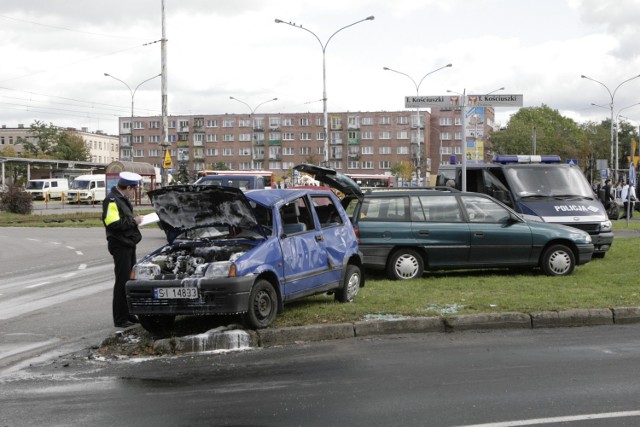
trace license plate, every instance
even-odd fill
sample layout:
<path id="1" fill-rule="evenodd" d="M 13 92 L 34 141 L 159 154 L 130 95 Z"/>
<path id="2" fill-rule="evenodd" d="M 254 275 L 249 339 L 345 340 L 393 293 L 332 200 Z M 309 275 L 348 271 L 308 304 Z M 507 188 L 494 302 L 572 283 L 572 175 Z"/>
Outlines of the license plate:
<path id="1" fill-rule="evenodd" d="M 154 299 L 198 299 L 198 288 L 188 287 L 186 288 L 154 288 Z"/>

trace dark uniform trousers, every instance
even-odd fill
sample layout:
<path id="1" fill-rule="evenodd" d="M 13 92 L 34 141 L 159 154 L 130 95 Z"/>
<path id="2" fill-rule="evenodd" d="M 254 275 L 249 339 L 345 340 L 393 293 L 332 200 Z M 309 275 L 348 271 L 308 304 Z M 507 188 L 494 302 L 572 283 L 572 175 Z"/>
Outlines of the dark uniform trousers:
<path id="1" fill-rule="evenodd" d="M 115 268 L 115 279 L 113 295 L 113 302 L 112 306 L 114 323 L 119 324 L 126 323 L 129 319 L 129 312 L 127 304 L 125 289 L 125 284 L 129 279 L 132 268 L 136 261 L 136 248 L 123 245 L 115 239 L 108 239 L 108 250 L 113 257 Z"/>

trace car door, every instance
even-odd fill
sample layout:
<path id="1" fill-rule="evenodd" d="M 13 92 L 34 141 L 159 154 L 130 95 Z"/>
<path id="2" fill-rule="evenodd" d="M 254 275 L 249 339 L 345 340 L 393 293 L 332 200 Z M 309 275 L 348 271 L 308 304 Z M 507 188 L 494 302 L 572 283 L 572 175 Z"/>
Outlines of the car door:
<path id="1" fill-rule="evenodd" d="M 319 287 L 331 282 L 331 271 L 326 248 L 326 244 L 315 224 L 307 197 L 300 197 L 280 206 L 279 210 L 280 230 L 280 240 L 283 256 L 283 269 L 285 286 L 282 294 L 285 300 L 301 297 L 312 293 Z"/>
<path id="2" fill-rule="evenodd" d="M 524 222 L 512 220 L 512 215 L 508 209 L 489 197 L 478 195 L 462 195 L 460 198 L 465 209 L 470 230 L 470 249 L 469 264 L 480 266 L 494 266 L 527 265 L 531 257 L 532 245 L 532 234 L 528 225 Z"/>
<path id="3" fill-rule="evenodd" d="M 441 195 L 412 196 L 412 224 L 413 234 L 418 244 L 424 248 L 427 254 L 426 264 L 431 268 L 457 266 L 465 266 L 468 261 L 470 246 L 470 234 L 469 227 L 464 218 L 456 197 L 449 194 Z"/>

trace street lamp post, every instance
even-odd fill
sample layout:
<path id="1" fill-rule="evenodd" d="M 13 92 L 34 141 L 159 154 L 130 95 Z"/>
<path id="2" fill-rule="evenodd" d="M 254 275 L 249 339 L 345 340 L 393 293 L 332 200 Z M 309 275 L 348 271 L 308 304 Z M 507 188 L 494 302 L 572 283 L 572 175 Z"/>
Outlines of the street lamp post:
<path id="1" fill-rule="evenodd" d="M 614 161 L 614 153 L 613 149 L 614 143 L 614 132 L 613 128 L 614 112 L 614 100 L 616 93 L 621 86 L 626 83 L 639 77 L 640 77 L 640 74 L 639 74 L 621 82 L 614 90 L 613 92 L 603 83 L 599 81 L 584 75 L 581 75 L 581 78 L 587 79 L 599 84 L 604 87 L 607 91 L 610 97 L 610 102 L 609 106 L 611 115 L 610 118 L 610 133 L 611 155 L 611 162 L 614 169 L 615 177 L 616 182 L 618 178 L 618 147 L 616 142 L 615 164 Z"/>
<path id="2" fill-rule="evenodd" d="M 457 94 L 460 98 L 460 104 L 462 116 L 461 127 L 461 140 L 462 138 L 461 147 L 461 190 L 465 192 L 467 187 L 466 178 L 467 161 L 466 154 L 467 143 L 466 138 L 466 112 L 467 102 L 466 89 L 464 89 L 462 94 L 451 90 L 447 90 L 448 93 L 453 93 Z M 506 88 L 502 87 L 486 93 L 485 95 L 489 95 L 498 91 L 504 90 Z"/>
<path id="3" fill-rule="evenodd" d="M 163 74 L 158 74 L 145 80 L 140 83 L 132 90 L 130 86 L 124 81 L 116 77 L 105 72 L 104 76 L 110 77 L 122 83 L 127 87 L 130 92 L 131 98 L 131 106 L 130 141 L 131 146 L 133 146 L 133 131 L 134 125 L 133 127 L 134 113 L 134 97 L 136 92 L 140 86 L 149 81 L 161 76 Z"/>
<path id="4" fill-rule="evenodd" d="M 421 176 L 420 169 L 421 155 L 421 145 L 420 147 L 421 139 L 421 130 L 420 111 L 419 107 L 416 107 L 416 123 L 418 131 L 417 132 L 417 149 L 416 168 L 417 184 L 419 187 Z M 436 72 L 445 68 L 452 67 L 451 63 L 446 65 L 429 72 L 423 76 L 421 80 L 417 83 L 412 77 L 407 74 L 403 72 L 386 67 L 383 67 L 383 70 L 390 71 L 407 77 L 411 80 L 414 85 L 416 92 L 416 97 L 419 97 L 419 90 L 422 83 L 426 77 Z"/>
<path id="5" fill-rule="evenodd" d="M 334 32 L 323 44 L 319 37 L 312 31 L 302 26 L 291 22 L 287 22 L 279 19 L 275 19 L 275 23 L 281 23 L 306 31 L 315 37 L 322 49 L 323 79 L 323 114 L 325 139 L 324 140 L 324 160 L 325 166 L 329 166 L 329 134 L 328 119 L 327 102 L 326 79 L 326 50 L 327 46 L 333 37 L 339 32 L 343 30 L 365 21 L 371 21 L 375 19 L 373 15 L 342 27 Z"/>
<path id="6" fill-rule="evenodd" d="M 232 96 L 229 97 L 229 98 L 245 105 L 250 111 L 250 119 L 252 122 L 252 128 L 255 129 L 253 126 L 254 126 L 252 117 L 257 109 L 261 106 L 269 102 L 275 101 L 279 99 L 277 97 L 275 98 L 269 99 L 259 104 L 253 108 L 247 103 L 244 101 L 239 99 Z M 254 159 L 255 160 L 253 156 L 255 155 L 254 151 L 254 147 L 252 146 L 252 159 L 252 163 Z M 255 131 L 254 129 L 252 137 L 252 141 L 255 141 Z M 253 145 L 256 142 L 252 142 Z"/>

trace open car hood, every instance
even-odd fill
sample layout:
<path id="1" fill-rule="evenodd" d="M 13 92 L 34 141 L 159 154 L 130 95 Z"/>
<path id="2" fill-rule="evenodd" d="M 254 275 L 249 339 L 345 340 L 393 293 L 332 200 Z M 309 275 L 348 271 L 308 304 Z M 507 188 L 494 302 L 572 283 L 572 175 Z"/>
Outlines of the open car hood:
<path id="1" fill-rule="evenodd" d="M 314 179 L 329 187 L 337 190 L 343 193 L 349 199 L 357 198 L 358 200 L 362 200 L 364 196 L 357 183 L 345 175 L 338 173 L 333 169 L 307 164 L 300 164 L 293 167 L 295 170 L 312 175 Z"/>
<path id="2" fill-rule="evenodd" d="M 185 231 L 208 226 L 255 227 L 257 223 L 255 213 L 244 193 L 239 189 L 231 187 L 203 185 L 176 185 L 162 188 L 148 193 L 163 229 L 167 236 L 168 241 L 172 242 L 177 236 Z"/>

